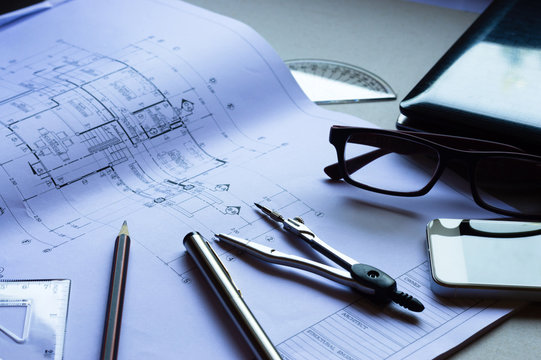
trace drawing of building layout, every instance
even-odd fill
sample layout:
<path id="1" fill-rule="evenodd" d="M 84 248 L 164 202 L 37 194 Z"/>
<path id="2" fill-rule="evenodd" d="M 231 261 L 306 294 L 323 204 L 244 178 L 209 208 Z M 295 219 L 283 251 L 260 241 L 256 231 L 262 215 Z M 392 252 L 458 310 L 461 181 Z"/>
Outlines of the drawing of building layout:
<path id="1" fill-rule="evenodd" d="M 260 198 L 282 198 L 285 204 L 299 201 L 284 189 L 253 173 L 247 174 L 245 184 L 232 184 L 230 173 L 246 171 L 235 167 L 235 162 L 260 156 L 284 145 L 272 144 L 245 136 L 233 119 L 234 103 L 223 104 L 212 93 L 218 80 L 214 78 L 204 79 L 179 58 L 172 50 L 161 47 L 159 41 L 151 37 L 124 49 L 113 57 L 94 53 L 60 41 L 47 53 L 11 63 L 0 69 L 1 86 L 0 91 L 0 175 L 4 189 L 11 189 L 0 194 L 1 220 L 11 216 L 24 231 L 20 243 L 39 247 L 41 251 L 48 252 L 131 213 L 158 208 L 186 224 L 198 224 L 196 215 L 212 218 L 213 214 L 228 216 L 228 229 L 240 228 L 258 219 L 254 214 L 242 210 L 259 198 L 243 199 L 251 182 L 258 184 Z M 147 248 L 167 264 L 178 257 L 178 247 L 147 243 Z M 218 123 L 215 111 L 221 111 Z M 151 216 L 161 216 L 154 209 Z"/>

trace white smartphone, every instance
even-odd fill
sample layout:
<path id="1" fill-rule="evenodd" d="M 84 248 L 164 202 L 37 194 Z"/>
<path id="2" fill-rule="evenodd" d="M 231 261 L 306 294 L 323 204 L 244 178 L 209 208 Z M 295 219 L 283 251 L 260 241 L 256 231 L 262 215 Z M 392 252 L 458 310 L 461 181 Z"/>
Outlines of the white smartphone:
<path id="1" fill-rule="evenodd" d="M 488 220 L 437 219 L 427 224 L 427 241 L 432 280 L 432 289 L 437 295 L 456 297 L 487 297 L 516 298 L 532 300 L 541 300 L 541 222 L 528 222 Z"/>

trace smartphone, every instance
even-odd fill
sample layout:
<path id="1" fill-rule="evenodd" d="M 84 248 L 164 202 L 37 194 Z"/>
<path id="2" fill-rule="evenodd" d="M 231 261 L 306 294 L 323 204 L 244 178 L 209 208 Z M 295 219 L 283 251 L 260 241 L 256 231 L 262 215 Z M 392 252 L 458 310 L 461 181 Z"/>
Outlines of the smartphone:
<path id="1" fill-rule="evenodd" d="M 427 246 L 430 262 L 432 290 L 438 295 L 452 297 L 489 297 L 514 298 L 532 300 L 541 300 L 541 222 L 527 222 L 496 220 L 436 219 L 427 224 Z"/>

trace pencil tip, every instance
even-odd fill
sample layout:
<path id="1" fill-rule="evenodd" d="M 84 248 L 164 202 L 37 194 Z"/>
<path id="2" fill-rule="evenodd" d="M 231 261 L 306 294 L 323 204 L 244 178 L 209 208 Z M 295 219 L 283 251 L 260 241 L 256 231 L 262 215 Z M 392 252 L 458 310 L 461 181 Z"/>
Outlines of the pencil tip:
<path id="1" fill-rule="evenodd" d="M 127 236 L 129 236 L 128 228 L 127 223 L 127 221 L 124 221 L 120 231 L 119 234 L 119 235 L 123 234 Z"/>

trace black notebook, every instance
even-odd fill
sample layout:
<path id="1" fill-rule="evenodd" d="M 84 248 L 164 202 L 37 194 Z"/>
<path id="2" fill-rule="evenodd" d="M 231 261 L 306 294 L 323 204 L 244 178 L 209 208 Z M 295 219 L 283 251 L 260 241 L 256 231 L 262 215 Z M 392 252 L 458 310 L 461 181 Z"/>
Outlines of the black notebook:
<path id="1" fill-rule="evenodd" d="M 535 0 L 495 0 L 481 15 L 403 100 L 400 105 L 401 115 L 396 124 L 397 128 L 403 129 L 435 132 L 481 138 L 509 143 L 535 153 L 541 153 L 541 1 Z"/>

